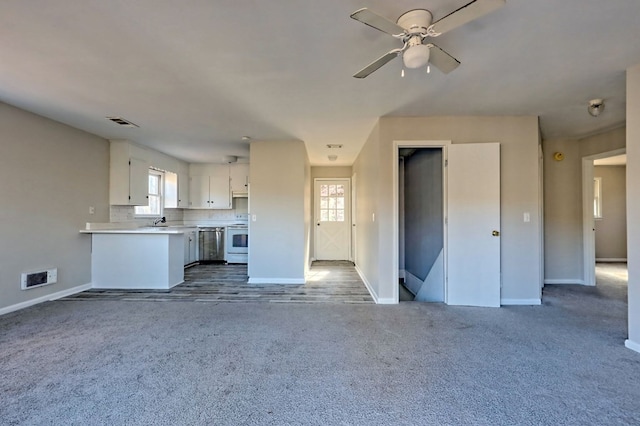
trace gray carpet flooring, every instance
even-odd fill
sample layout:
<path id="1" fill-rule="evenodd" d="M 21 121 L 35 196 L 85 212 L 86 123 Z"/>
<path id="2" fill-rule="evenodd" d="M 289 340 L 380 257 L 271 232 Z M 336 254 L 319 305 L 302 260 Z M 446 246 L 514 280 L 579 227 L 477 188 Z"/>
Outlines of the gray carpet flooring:
<path id="1" fill-rule="evenodd" d="M 640 425 L 640 354 L 623 347 L 626 336 L 626 289 L 620 284 L 600 284 L 596 287 L 546 286 L 541 307 L 470 308 L 410 302 L 387 306 L 367 304 L 322 303 L 130 302 L 107 300 L 49 302 L 0 317 L 0 425 L 516 425 Z"/>

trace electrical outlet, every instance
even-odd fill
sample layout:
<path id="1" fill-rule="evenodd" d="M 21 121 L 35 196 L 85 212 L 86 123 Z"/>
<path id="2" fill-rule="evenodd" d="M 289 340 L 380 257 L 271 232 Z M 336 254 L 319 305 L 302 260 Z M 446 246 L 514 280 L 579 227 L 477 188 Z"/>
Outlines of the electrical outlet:
<path id="1" fill-rule="evenodd" d="M 90 206 L 89 209 L 89 213 L 90 215 L 94 215 L 95 213 L 95 208 L 94 206 Z"/>

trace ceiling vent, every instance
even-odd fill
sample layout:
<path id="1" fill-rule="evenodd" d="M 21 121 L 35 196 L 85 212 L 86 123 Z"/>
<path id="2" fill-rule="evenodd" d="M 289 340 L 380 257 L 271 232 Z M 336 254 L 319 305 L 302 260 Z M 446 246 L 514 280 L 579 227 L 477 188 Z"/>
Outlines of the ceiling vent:
<path id="1" fill-rule="evenodd" d="M 139 126 L 121 117 L 109 117 L 109 116 L 105 118 L 121 126 L 133 128 L 135 128 L 139 127 Z"/>

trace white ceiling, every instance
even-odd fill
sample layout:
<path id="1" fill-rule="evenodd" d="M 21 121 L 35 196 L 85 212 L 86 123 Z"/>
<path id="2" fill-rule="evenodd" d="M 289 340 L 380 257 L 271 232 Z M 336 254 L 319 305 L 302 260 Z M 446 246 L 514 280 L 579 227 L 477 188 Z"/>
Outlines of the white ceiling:
<path id="1" fill-rule="evenodd" d="M 0 7 L 0 100 L 104 137 L 129 139 L 191 162 L 219 162 L 224 154 L 248 157 L 248 142 L 241 140 L 245 134 L 256 140 L 300 139 L 306 143 L 312 164 L 351 165 L 379 116 L 482 115 L 539 115 L 543 137 L 575 137 L 622 125 L 625 119 L 625 69 L 640 62 L 640 2 L 636 0 L 507 0 L 507 6 L 433 40 L 461 62 L 461 66 L 449 74 L 411 70 L 401 79 L 401 59 L 397 59 L 365 79 L 353 79 L 352 74 L 399 44 L 398 40 L 349 18 L 350 13 L 365 6 L 393 20 L 411 8 L 428 8 L 436 20 L 471 0 L 274 0 L 268 1 L 246 0 L 108 0 L 57 1 L 43 0 L 2 0 Z M 587 102 L 593 98 L 605 98 L 605 111 L 597 118 L 587 115 Z M 106 120 L 104 116 L 120 116 L 141 126 L 135 129 L 122 128 Z M 336 162 L 328 162 L 326 144 L 343 144 Z"/>

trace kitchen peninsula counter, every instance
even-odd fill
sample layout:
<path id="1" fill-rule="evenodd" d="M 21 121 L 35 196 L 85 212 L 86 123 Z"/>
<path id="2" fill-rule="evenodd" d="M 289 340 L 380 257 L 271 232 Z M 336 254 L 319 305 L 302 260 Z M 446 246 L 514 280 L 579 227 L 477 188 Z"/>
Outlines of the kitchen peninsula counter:
<path id="1" fill-rule="evenodd" d="M 91 262 L 92 266 L 92 288 L 101 289 L 151 289 L 168 290 L 184 281 L 184 229 L 189 227 L 150 227 L 148 228 L 111 229 L 87 229 L 79 232 L 91 234 L 92 242 Z"/>

